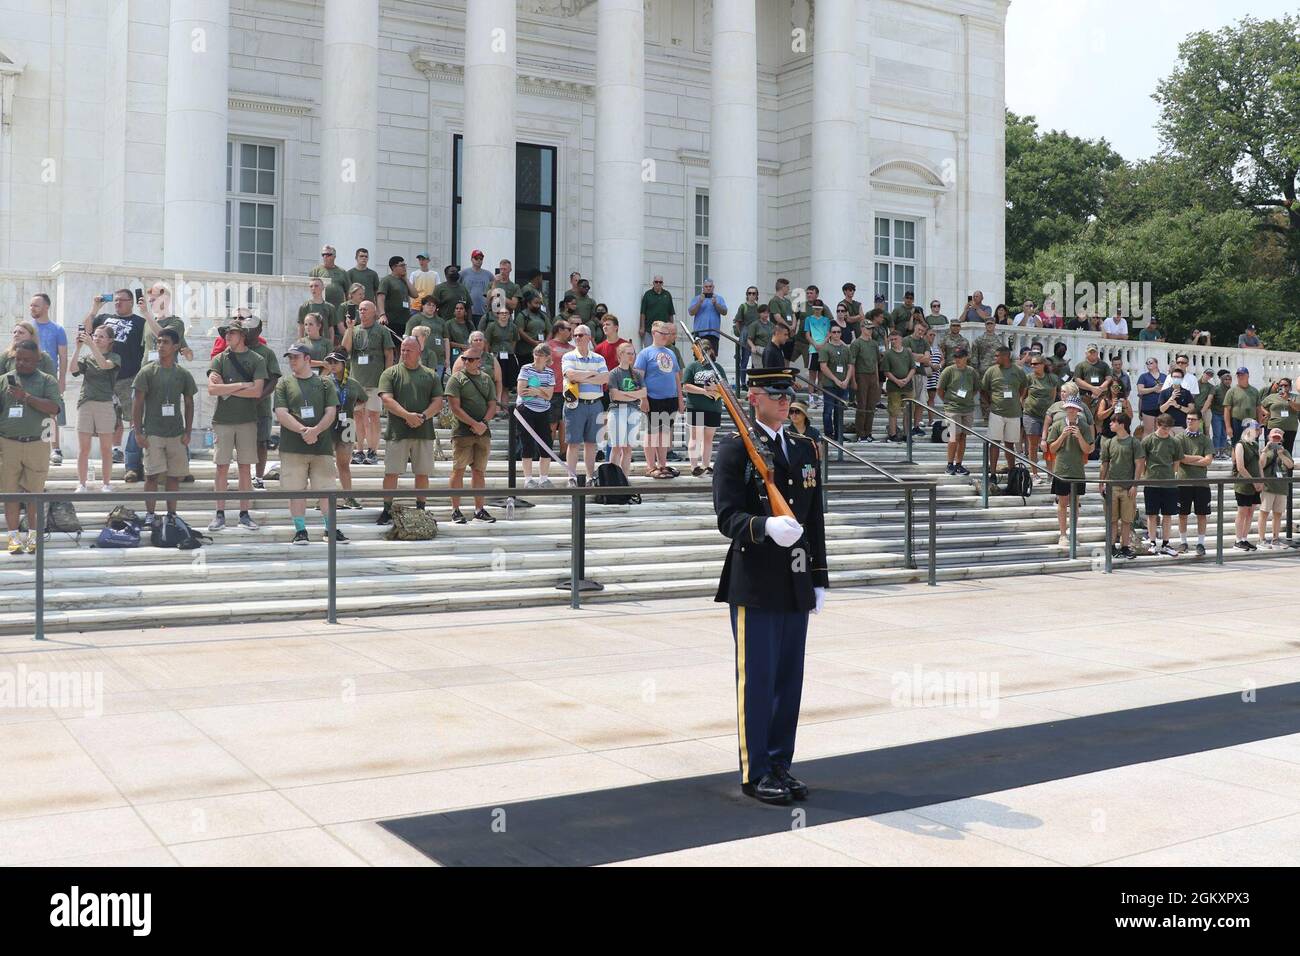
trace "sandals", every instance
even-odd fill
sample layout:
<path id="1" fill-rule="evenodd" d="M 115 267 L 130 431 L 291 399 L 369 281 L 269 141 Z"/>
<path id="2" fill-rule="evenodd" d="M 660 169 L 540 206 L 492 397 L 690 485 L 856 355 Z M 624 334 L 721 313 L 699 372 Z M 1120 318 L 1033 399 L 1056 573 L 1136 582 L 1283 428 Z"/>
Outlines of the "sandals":
<path id="1" fill-rule="evenodd" d="M 649 472 L 649 477 L 656 479 L 670 479 L 676 477 L 672 469 L 666 468 L 661 468 Z"/>
<path id="2" fill-rule="evenodd" d="M 705 474 L 705 470 L 702 466 L 696 465 L 698 466 L 693 467 L 691 472 L 692 476 L 696 477 L 700 477 Z"/>

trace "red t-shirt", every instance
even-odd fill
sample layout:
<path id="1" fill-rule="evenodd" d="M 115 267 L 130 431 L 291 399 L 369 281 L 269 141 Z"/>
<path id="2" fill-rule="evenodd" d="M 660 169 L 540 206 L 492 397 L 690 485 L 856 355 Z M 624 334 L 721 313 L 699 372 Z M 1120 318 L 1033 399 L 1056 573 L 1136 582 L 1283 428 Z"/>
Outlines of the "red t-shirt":
<path id="1" fill-rule="evenodd" d="M 552 339 L 547 342 L 552 351 L 552 361 L 551 366 L 558 393 L 563 386 L 562 360 L 564 355 L 576 347 L 571 343 L 563 343 L 556 339 Z"/>
<path id="2" fill-rule="evenodd" d="M 595 346 L 594 350 L 604 358 L 608 369 L 613 370 L 618 364 L 617 351 L 619 346 L 628 340 L 618 339 L 613 341 L 607 340 Z"/>
<path id="3" fill-rule="evenodd" d="M 215 340 L 210 356 L 215 357 L 226 349 L 226 343 L 224 337 L 218 335 Z M 267 345 L 267 340 L 259 335 L 258 340 L 258 344 L 263 345 Z"/>

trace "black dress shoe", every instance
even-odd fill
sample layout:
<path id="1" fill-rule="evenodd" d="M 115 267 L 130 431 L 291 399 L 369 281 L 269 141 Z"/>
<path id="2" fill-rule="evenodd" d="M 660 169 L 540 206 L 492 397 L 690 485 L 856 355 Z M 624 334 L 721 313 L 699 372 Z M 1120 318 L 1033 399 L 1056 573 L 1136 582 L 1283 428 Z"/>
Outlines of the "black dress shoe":
<path id="1" fill-rule="evenodd" d="M 791 791 L 772 773 L 767 773 L 756 783 L 742 784 L 742 792 L 764 803 L 781 804 L 788 804 L 792 798 Z"/>
<path id="2" fill-rule="evenodd" d="M 771 775 L 777 778 L 789 791 L 794 800 L 806 800 L 810 791 L 807 785 L 791 774 L 785 767 L 774 767 Z"/>

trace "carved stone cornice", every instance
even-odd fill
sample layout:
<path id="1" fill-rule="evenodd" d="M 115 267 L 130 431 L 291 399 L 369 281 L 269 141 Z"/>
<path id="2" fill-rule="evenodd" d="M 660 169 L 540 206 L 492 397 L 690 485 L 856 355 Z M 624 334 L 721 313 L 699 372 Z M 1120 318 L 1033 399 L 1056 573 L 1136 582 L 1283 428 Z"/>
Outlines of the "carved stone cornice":
<path id="1" fill-rule="evenodd" d="M 519 92 L 567 100 L 584 101 L 594 97 L 594 84 L 576 76 L 558 76 L 549 68 L 549 64 L 524 61 L 517 66 L 517 87 Z M 407 52 L 416 71 L 429 80 L 439 80 L 462 85 L 464 79 L 463 60 L 456 58 L 449 49 L 433 49 L 416 46 Z"/>
<path id="2" fill-rule="evenodd" d="M 309 115 L 315 110 L 316 104 L 312 101 L 268 96 L 263 94 L 232 90 L 228 95 L 228 109 L 280 115 L 297 116 Z"/>

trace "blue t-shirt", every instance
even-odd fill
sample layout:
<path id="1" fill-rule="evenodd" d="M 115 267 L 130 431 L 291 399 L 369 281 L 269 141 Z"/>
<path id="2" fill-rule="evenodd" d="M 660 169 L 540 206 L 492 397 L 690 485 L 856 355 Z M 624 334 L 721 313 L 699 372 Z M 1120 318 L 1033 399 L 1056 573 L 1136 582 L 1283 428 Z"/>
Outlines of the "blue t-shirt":
<path id="1" fill-rule="evenodd" d="M 706 298 L 701 294 L 696 296 L 691 304 L 691 308 L 699 308 L 694 315 L 693 331 L 697 335 L 706 332 L 716 332 L 721 330 L 721 316 L 718 310 L 727 308 L 725 300 L 716 292 L 712 298 Z"/>
<path id="2" fill-rule="evenodd" d="M 1157 414 L 1161 401 L 1159 391 L 1141 395 L 1139 409 L 1141 414 Z M 1138 378 L 1138 386 L 1146 388 L 1156 387 L 1162 385 L 1162 379 L 1145 372 Z"/>
<path id="3" fill-rule="evenodd" d="M 816 342 L 825 342 L 829 334 L 831 320 L 829 316 L 810 316 L 805 319 L 805 330 L 809 333 L 812 343 L 809 350 L 812 355 L 817 353 Z"/>
<path id="4" fill-rule="evenodd" d="M 471 311 L 474 316 L 480 316 L 485 313 L 486 305 L 486 292 L 493 278 L 493 272 L 487 269 L 483 269 L 476 271 L 471 268 L 462 271 L 460 279 L 470 294 L 471 302 Z"/>
<path id="5" fill-rule="evenodd" d="M 58 348 L 67 346 L 67 339 L 65 331 L 62 326 L 52 320 L 43 323 L 32 321 L 37 330 L 41 349 L 44 353 L 49 355 L 57 371 L 58 365 Z"/>
<path id="6" fill-rule="evenodd" d="M 637 357 L 634 367 L 643 373 L 647 394 L 650 399 L 664 399 L 678 397 L 677 375 L 680 370 L 676 355 L 666 347 L 651 346 L 642 350 Z"/>

